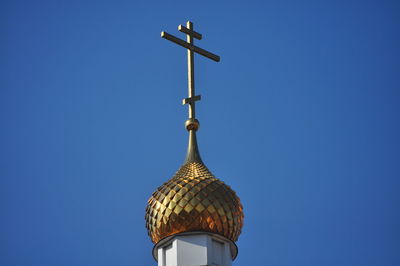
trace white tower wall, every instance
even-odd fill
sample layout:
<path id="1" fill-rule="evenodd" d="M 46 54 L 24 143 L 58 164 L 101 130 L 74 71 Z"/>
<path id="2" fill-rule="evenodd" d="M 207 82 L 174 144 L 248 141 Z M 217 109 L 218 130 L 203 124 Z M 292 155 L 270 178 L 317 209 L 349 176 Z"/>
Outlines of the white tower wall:
<path id="1" fill-rule="evenodd" d="M 159 242 L 155 247 L 153 251 L 153 254 L 158 261 L 158 266 L 197 266 L 201 265 L 208 266 L 232 266 L 232 260 L 236 257 L 237 251 L 237 247 L 230 240 L 215 234 L 199 232 L 190 232 L 172 236 Z"/>

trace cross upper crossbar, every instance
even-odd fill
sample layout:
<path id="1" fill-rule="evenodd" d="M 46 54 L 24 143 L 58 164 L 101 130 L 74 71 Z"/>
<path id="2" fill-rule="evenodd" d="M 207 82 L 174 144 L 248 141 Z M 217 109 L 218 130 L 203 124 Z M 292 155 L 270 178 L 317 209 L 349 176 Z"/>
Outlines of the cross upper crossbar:
<path id="1" fill-rule="evenodd" d="M 202 39 L 202 35 L 199 33 L 189 29 L 182 25 L 179 25 L 178 28 L 178 30 L 186 34 L 190 35 L 195 38 L 199 40 L 200 40 Z"/>

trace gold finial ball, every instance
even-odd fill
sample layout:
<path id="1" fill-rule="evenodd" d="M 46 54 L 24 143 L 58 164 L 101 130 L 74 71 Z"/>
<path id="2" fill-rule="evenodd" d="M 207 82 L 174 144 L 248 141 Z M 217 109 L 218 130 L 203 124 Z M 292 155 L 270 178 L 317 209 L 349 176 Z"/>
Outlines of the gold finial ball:
<path id="1" fill-rule="evenodd" d="M 211 173 L 204 164 L 197 162 L 191 162 L 183 165 L 171 180 L 166 182 L 155 191 L 148 201 L 145 218 L 149 236 L 154 243 L 158 243 L 161 239 L 178 233 L 187 232 L 199 231 L 216 233 L 236 242 L 241 232 L 244 217 L 242 204 L 234 191 L 227 185 L 215 177 Z"/>
<path id="2" fill-rule="evenodd" d="M 187 120 L 186 119 L 185 126 L 185 127 L 188 131 L 193 130 L 197 131 L 199 129 L 200 125 L 199 121 L 197 119 L 191 118 Z"/>

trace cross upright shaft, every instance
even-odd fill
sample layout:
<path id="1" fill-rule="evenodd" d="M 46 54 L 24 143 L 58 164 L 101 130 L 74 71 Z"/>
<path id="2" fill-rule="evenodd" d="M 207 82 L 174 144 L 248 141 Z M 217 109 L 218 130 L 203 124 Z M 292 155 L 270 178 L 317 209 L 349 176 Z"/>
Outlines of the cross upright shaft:
<path id="1" fill-rule="evenodd" d="M 195 91 L 194 70 L 194 52 L 190 49 L 187 50 L 188 60 L 188 97 L 189 99 L 195 96 Z M 195 101 L 192 101 L 189 105 L 189 119 L 195 119 Z M 193 46 L 194 44 L 193 37 L 191 34 L 187 34 L 187 42 L 188 44 Z M 187 23 L 187 27 L 189 31 L 193 31 L 193 23 L 189 21 Z"/>
<path id="2" fill-rule="evenodd" d="M 194 38 L 201 40 L 203 36 L 199 33 L 194 31 L 193 24 L 192 22 L 188 21 L 185 27 L 181 25 L 178 26 L 178 30 L 186 34 L 187 36 L 187 41 L 182 40 L 176 37 L 165 32 L 161 32 L 161 37 L 171 41 L 187 49 L 188 61 L 188 98 L 183 99 L 183 104 L 189 104 L 189 120 L 196 120 L 195 106 L 195 102 L 201 99 L 201 95 L 195 95 L 194 65 L 194 54 L 195 52 L 219 63 L 220 57 L 201 48 L 194 45 Z"/>

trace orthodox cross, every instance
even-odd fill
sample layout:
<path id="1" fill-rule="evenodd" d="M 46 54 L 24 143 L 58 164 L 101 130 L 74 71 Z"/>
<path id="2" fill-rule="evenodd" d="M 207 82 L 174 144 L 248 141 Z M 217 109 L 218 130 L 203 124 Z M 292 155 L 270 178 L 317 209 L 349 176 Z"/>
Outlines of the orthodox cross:
<path id="1" fill-rule="evenodd" d="M 189 120 L 195 121 L 195 102 L 201 99 L 200 95 L 195 96 L 194 68 L 194 53 L 197 53 L 217 62 L 221 61 L 220 60 L 220 56 L 214 54 L 194 45 L 193 37 L 201 41 L 202 35 L 194 30 L 192 22 L 188 21 L 186 27 L 182 25 L 178 25 L 178 30 L 186 34 L 187 36 L 187 41 L 178 38 L 163 31 L 161 33 L 161 37 L 171 41 L 187 49 L 188 67 L 188 98 L 183 99 L 183 104 L 189 104 Z"/>

